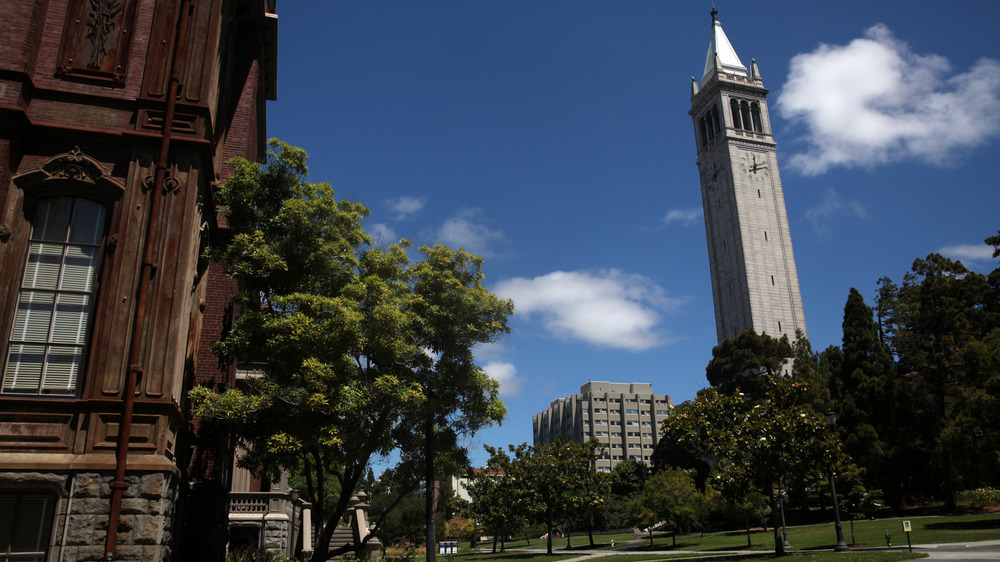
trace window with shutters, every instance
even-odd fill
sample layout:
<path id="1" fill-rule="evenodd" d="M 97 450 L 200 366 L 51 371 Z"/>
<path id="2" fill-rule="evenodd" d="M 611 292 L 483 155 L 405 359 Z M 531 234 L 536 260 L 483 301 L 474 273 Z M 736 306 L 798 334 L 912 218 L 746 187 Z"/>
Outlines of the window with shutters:
<path id="1" fill-rule="evenodd" d="M 56 498 L 52 495 L 24 493 L 0 493 L 0 562 L 42 562 L 46 559 L 55 507 Z"/>
<path id="2" fill-rule="evenodd" d="M 105 206 L 89 199 L 67 196 L 39 199 L 34 211 L 30 236 L 13 322 L 4 363 L 2 393 L 53 396 L 74 396 L 84 367 L 107 211 Z"/>

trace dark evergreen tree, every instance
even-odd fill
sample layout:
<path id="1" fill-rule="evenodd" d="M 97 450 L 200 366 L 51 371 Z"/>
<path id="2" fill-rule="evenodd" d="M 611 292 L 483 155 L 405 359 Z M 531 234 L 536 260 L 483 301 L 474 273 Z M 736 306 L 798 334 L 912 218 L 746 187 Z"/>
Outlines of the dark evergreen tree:
<path id="1" fill-rule="evenodd" d="M 846 450 L 865 471 L 865 484 L 871 489 L 880 489 L 897 479 L 899 469 L 895 452 L 888 438 L 898 424 L 900 412 L 896 410 L 896 378 L 887 348 L 880 340 L 872 309 L 866 305 L 860 292 L 852 287 L 844 310 L 843 331 L 843 359 L 837 372 L 839 392 L 838 399 L 831 407 L 839 413 L 838 430 L 842 437 Z"/>
<path id="2" fill-rule="evenodd" d="M 820 362 L 820 354 L 814 353 L 809 341 L 800 330 L 798 330 L 796 340 L 793 344 L 794 358 L 793 378 L 796 382 L 804 384 L 808 390 L 803 399 L 806 405 L 811 407 L 818 413 L 824 413 L 830 409 L 830 381 L 832 374 L 830 370 L 822 366 Z"/>
<path id="3" fill-rule="evenodd" d="M 985 373 L 978 367 L 990 364 L 995 338 L 991 335 L 1000 325 L 1000 269 L 987 276 L 971 272 L 964 265 L 935 254 L 916 260 L 899 287 L 887 279 L 880 280 L 878 310 L 883 336 L 897 358 L 901 399 L 896 402 L 907 410 L 896 421 L 908 429 L 897 444 L 901 449 L 901 465 L 907 469 L 906 479 L 911 493 L 932 494 L 950 506 L 954 505 L 954 493 L 959 487 L 983 483 L 983 479 L 992 479 L 980 468 L 985 458 L 996 464 L 996 449 L 988 449 L 992 440 L 989 420 L 997 416 L 979 417 L 996 401 L 997 393 L 989 387 L 992 376 L 987 366 Z"/>
<path id="4" fill-rule="evenodd" d="M 750 328 L 742 332 L 735 338 L 728 338 L 712 349 L 713 358 L 706 368 L 706 375 L 710 384 L 718 388 L 723 394 L 730 394 L 739 390 L 749 395 L 762 394 L 767 385 L 760 382 L 768 377 L 781 375 L 786 361 L 793 356 L 794 352 L 786 336 L 776 339 L 766 334 L 758 334 Z"/>

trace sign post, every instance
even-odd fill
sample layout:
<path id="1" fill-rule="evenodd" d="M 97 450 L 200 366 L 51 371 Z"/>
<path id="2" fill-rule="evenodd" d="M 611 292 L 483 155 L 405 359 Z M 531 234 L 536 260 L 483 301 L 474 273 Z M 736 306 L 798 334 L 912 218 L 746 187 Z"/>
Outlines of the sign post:
<path id="1" fill-rule="evenodd" d="M 909 552 L 912 552 L 912 544 L 910 538 L 910 534 L 912 530 L 911 522 L 907 520 L 902 522 L 903 528 L 906 534 L 909 550 Z"/>

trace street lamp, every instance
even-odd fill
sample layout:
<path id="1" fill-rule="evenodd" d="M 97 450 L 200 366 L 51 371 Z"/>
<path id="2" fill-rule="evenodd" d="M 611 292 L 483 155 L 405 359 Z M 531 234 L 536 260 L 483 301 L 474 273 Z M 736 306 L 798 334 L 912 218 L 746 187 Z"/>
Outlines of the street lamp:
<path id="1" fill-rule="evenodd" d="M 828 464 L 829 468 L 830 480 L 835 522 L 835 526 L 837 537 L 837 542 L 834 547 L 834 551 L 839 552 L 845 552 L 850 550 L 844 539 L 839 511 L 839 505 L 835 487 L 835 483 L 832 456 Z M 836 425 L 838 417 L 836 413 L 832 411 L 828 411 L 825 415 L 825 421 L 832 431 Z"/>
<path id="2" fill-rule="evenodd" d="M 787 533 L 787 529 L 785 520 L 784 499 L 785 495 L 779 484 L 778 490 L 779 498 L 779 502 L 781 517 L 781 523 L 783 539 L 783 543 L 782 544 L 783 548 L 790 548 L 790 544 L 788 540 Z"/>
<path id="3" fill-rule="evenodd" d="M 297 506 L 296 504 L 300 496 L 300 490 L 293 488 L 288 491 L 288 496 L 292 506 L 292 513 L 290 535 L 288 550 L 288 554 L 290 558 L 295 558 L 296 536 L 296 510 Z"/>
<path id="4" fill-rule="evenodd" d="M 382 532 L 382 559 L 387 558 L 387 541 L 388 537 L 387 532 L 387 507 L 382 507 L 382 518 L 379 524 Z"/>

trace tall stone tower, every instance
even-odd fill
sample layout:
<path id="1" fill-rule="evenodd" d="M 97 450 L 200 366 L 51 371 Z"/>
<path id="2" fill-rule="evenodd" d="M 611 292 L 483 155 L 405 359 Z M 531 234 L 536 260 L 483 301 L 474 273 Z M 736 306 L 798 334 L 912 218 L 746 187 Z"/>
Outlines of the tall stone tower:
<path id="1" fill-rule="evenodd" d="M 797 330 L 806 331 L 805 320 L 766 98 L 767 94 L 756 61 L 752 62 L 749 74 L 725 34 L 713 8 L 711 36 L 703 74 L 700 80 L 692 79 L 692 104 L 690 112 L 694 125 L 709 256 L 718 340 L 732 338 L 747 328 L 776 337 L 786 335 L 793 341 Z"/>

